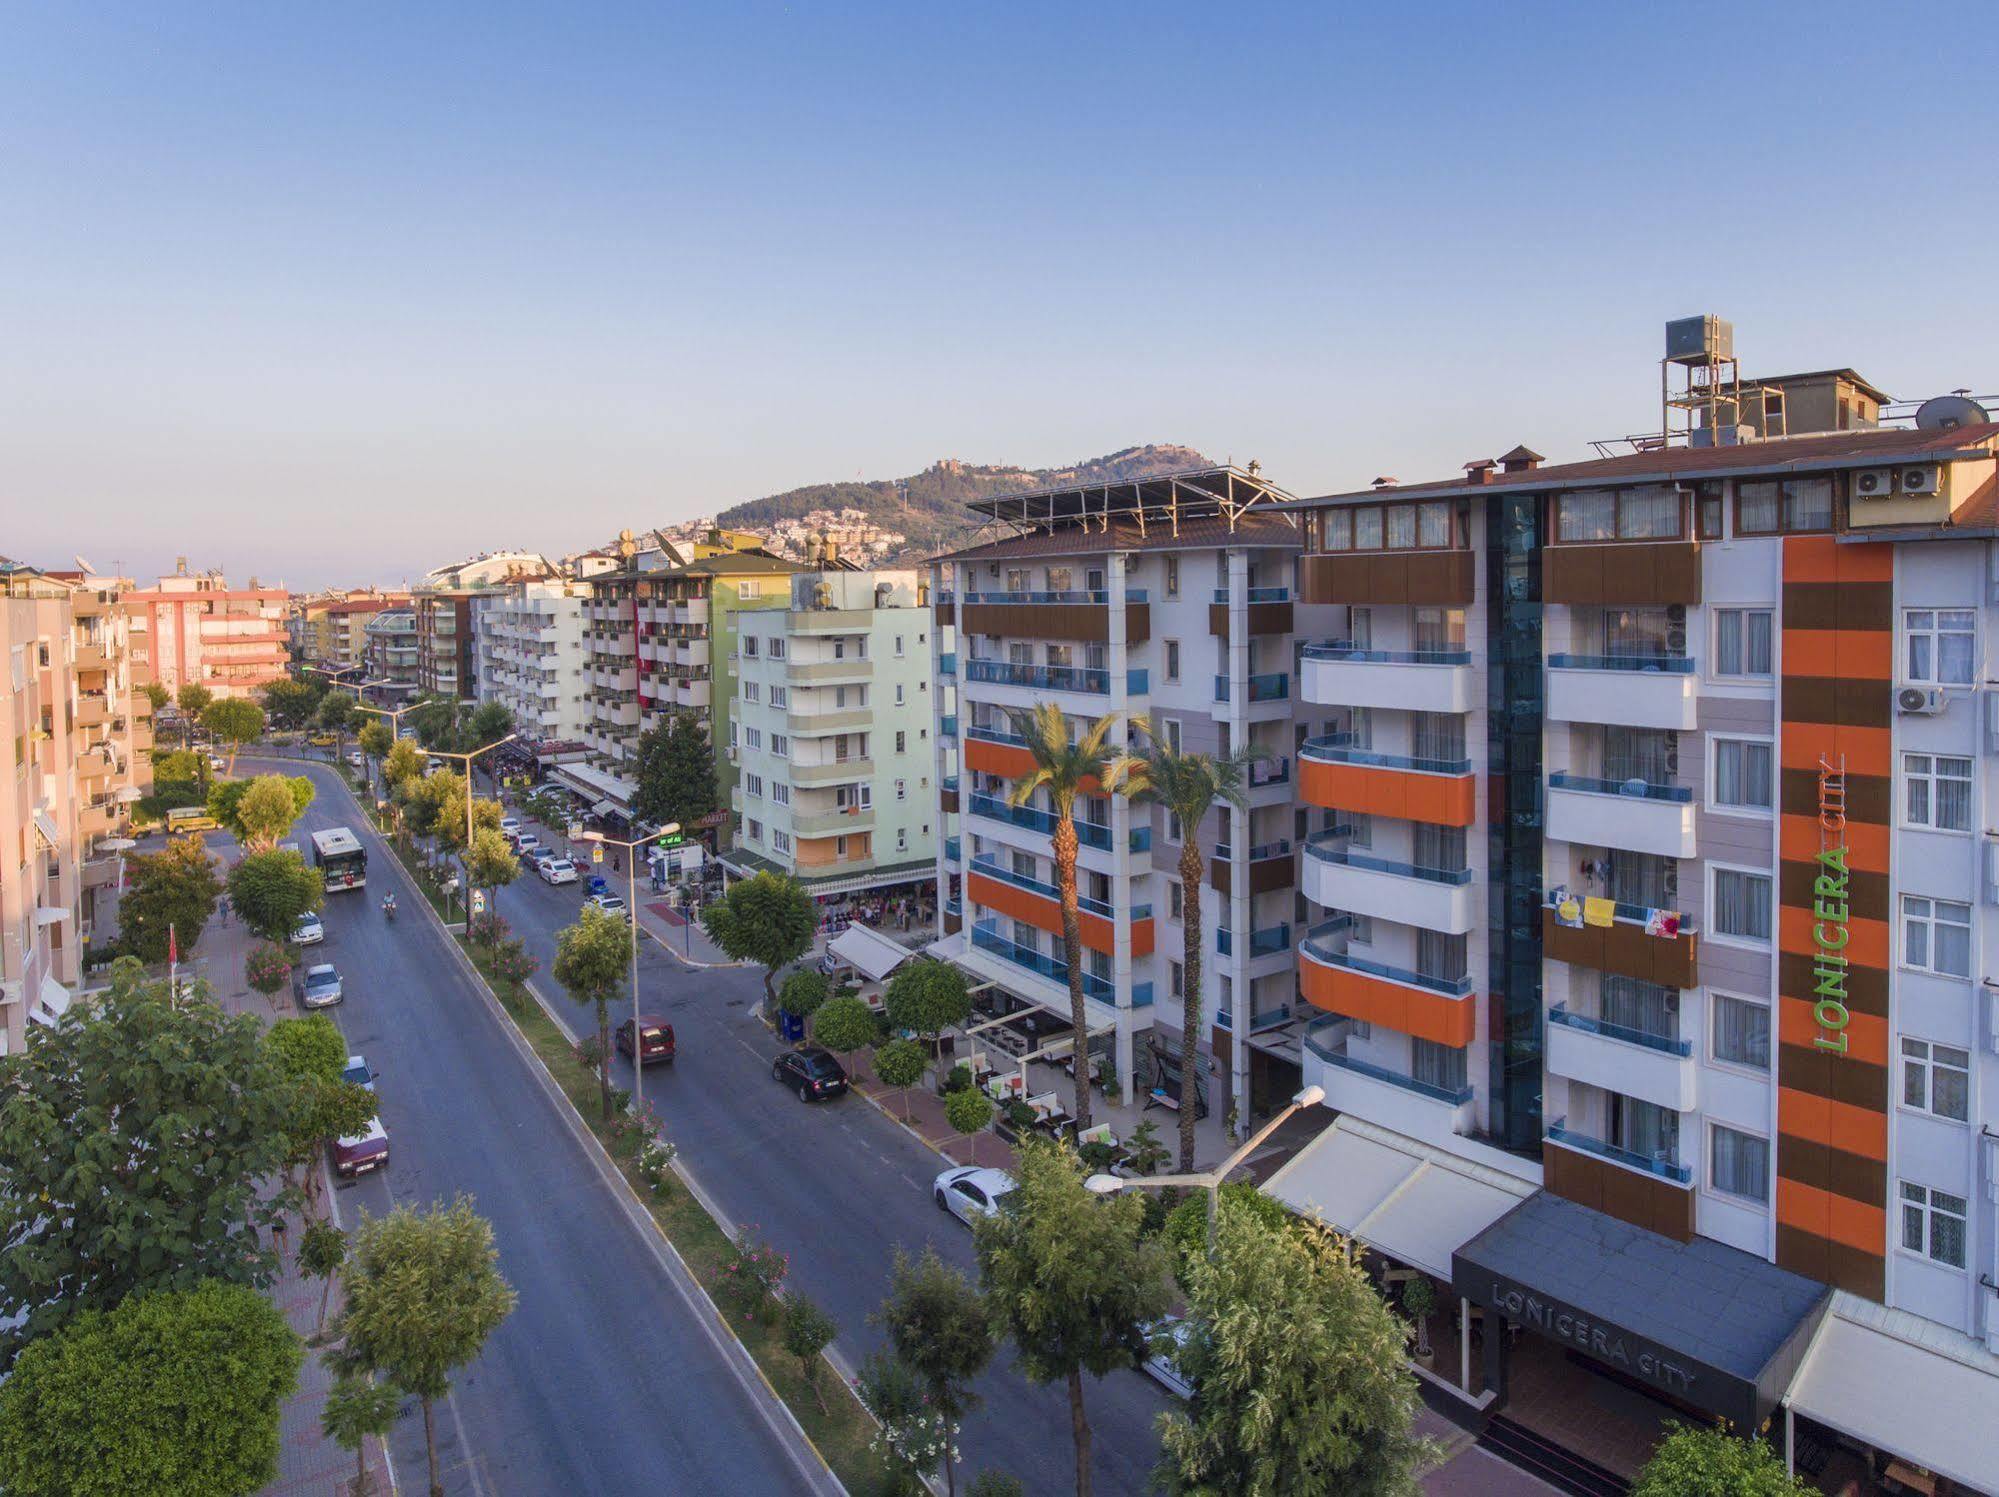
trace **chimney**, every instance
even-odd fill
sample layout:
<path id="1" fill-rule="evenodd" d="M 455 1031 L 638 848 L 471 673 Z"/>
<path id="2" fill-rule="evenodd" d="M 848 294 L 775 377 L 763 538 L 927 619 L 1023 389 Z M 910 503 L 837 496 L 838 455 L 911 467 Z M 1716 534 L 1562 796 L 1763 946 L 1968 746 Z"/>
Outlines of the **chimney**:
<path id="1" fill-rule="evenodd" d="M 1399 486 L 1399 479 L 1393 476 L 1378 476 L 1372 480 L 1371 487 L 1377 491 L 1392 488 Z"/>
<path id="2" fill-rule="evenodd" d="M 1502 473 L 1511 473 L 1536 470 L 1545 460 L 1542 455 L 1535 452 L 1523 444 L 1502 455 L 1499 461 Z"/>
<path id="3" fill-rule="evenodd" d="M 1480 459 L 1464 465 L 1466 473 L 1466 482 L 1473 485 L 1486 485 L 1492 481 L 1498 465 L 1491 459 Z"/>

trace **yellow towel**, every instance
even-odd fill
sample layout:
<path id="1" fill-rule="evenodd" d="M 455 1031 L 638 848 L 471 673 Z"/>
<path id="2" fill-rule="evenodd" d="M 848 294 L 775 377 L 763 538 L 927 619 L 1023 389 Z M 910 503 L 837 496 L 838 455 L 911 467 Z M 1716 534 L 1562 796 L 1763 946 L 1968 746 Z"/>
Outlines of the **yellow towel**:
<path id="1" fill-rule="evenodd" d="M 1583 916 L 1585 924 L 1602 927 L 1609 927 L 1614 924 L 1616 904 L 1612 899 L 1591 896 L 1585 898 Z"/>

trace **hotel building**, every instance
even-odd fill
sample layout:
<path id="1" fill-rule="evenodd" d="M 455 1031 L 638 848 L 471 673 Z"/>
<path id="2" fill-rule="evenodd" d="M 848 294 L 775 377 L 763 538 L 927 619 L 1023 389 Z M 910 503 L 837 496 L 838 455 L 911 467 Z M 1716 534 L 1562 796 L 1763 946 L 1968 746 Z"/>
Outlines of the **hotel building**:
<path id="1" fill-rule="evenodd" d="M 254 578 L 246 589 L 231 589 L 220 573 L 190 574 L 183 563 L 174 575 L 161 577 L 153 588 L 123 592 L 120 605 L 126 614 L 135 658 L 145 680 L 158 682 L 176 694 L 184 684 L 205 686 L 218 699 L 251 695 L 286 674 L 289 656 L 287 622 L 288 594 L 285 589 L 260 587 Z"/>
<path id="2" fill-rule="evenodd" d="M 418 626 L 413 606 L 387 608 L 371 615 L 364 626 L 363 678 L 368 684 L 368 692 L 383 701 L 413 700 L 420 690 Z"/>
<path id="3" fill-rule="evenodd" d="M 586 723 L 583 681 L 585 667 L 584 612 L 590 596 L 590 583 L 574 579 L 514 580 L 478 600 L 474 613 L 478 650 L 477 689 L 481 702 L 496 702 L 510 710 L 522 737 L 538 741 L 580 740 Z"/>

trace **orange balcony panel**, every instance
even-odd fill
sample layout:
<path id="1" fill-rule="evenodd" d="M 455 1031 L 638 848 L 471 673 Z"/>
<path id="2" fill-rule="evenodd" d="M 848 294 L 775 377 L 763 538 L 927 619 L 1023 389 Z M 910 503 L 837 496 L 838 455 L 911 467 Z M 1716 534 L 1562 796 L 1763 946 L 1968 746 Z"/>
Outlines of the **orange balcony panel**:
<path id="1" fill-rule="evenodd" d="M 1059 936 L 1062 931 L 1061 907 L 1058 901 L 974 870 L 967 876 L 967 895 L 982 906 L 1027 923 L 1037 929 Z M 1079 933 L 1082 946 L 1090 950 L 1112 955 L 1114 949 L 1114 926 L 1110 920 L 1087 911 L 1079 911 Z M 1149 917 L 1131 922 L 1131 952 L 1134 959 L 1150 955 L 1154 951 L 1155 921 Z"/>
<path id="2" fill-rule="evenodd" d="M 1470 827 L 1476 820 L 1475 776 L 1471 775 L 1446 775 L 1371 766 L 1324 762 L 1300 756 L 1300 786 L 1302 799 L 1310 804 L 1447 826 Z"/>
<path id="3" fill-rule="evenodd" d="M 1475 1039 L 1476 1019 L 1473 997 L 1455 998 L 1313 960 L 1309 954 L 1301 952 L 1299 959 L 1300 988 L 1304 996 L 1318 1008 L 1384 1026 L 1454 1048 L 1461 1048 Z"/>
<path id="4" fill-rule="evenodd" d="M 1019 745 L 1000 743 L 972 736 L 962 738 L 965 765 L 969 770 L 986 772 L 1012 781 L 1034 772 L 1034 759 L 1029 750 Z M 1084 794 L 1101 794 L 1101 787 L 1093 776 L 1082 781 L 1081 788 Z"/>

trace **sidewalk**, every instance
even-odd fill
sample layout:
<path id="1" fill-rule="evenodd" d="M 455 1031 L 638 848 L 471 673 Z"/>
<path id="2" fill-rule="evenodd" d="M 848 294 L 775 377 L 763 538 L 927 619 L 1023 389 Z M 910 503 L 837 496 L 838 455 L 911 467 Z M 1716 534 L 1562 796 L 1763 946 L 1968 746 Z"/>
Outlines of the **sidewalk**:
<path id="1" fill-rule="evenodd" d="M 355 1456 L 321 1432 L 321 1413 L 333 1380 L 314 1348 L 307 1346 L 298 1389 L 281 1413 L 279 1478 L 261 1490 L 269 1497 L 344 1497 L 352 1491 Z M 255 1014 L 264 1024 L 297 1013 L 286 990 L 277 995 L 277 1009 L 244 982 L 243 964 L 251 939 L 238 920 L 223 926 L 218 916 L 206 929 L 183 973 L 208 980 L 214 1000 L 227 1012 Z M 298 1213 L 287 1213 L 280 1274 L 268 1292 L 302 1339 L 313 1334 L 324 1285 L 298 1271 L 296 1256 L 306 1223 Z M 376 1493 L 395 1491 L 386 1448 L 380 1440 L 370 1440 L 368 1462 Z M 335 1224 L 344 1227 L 332 1181 L 322 1178 L 322 1197 Z M 329 1323 L 340 1311 L 343 1294 L 337 1278 L 327 1311 Z"/>

